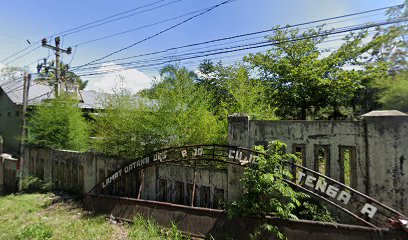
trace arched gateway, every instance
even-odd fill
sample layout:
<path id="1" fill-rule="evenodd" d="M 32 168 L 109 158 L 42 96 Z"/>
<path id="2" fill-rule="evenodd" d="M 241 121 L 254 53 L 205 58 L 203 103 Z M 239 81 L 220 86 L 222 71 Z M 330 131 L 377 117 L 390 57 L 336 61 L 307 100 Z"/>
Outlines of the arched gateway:
<path id="1" fill-rule="evenodd" d="M 140 198 L 143 188 L 150 184 L 144 182 L 147 173 L 143 173 L 143 169 L 156 165 L 165 164 L 173 164 L 175 168 L 179 167 L 182 168 L 186 166 L 193 169 L 201 167 L 216 169 L 222 169 L 229 165 L 244 167 L 251 167 L 254 161 L 254 157 L 263 154 L 249 149 L 234 146 L 216 145 L 194 145 L 188 146 L 163 149 L 152 153 L 144 157 L 128 162 L 114 171 L 93 188 L 89 193 L 99 195 L 123 196 L 135 198 Z M 389 226 L 390 220 L 406 220 L 407 217 L 395 210 L 364 194 L 353 189 L 342 183 L 308 168 L 298 165 L 291 161 L 285 161 L 284 165 L 291 170 L 296 179 L 290 180 L 286 180 L 290 185 L 300 190 L 323 200 L 346 213 L 354 218 L 364 225 L 372 227 L 380 227 Z M 192 175 L 194 179 L 190 185 L 190 189 L 191 205 L 194 205 L 194 195 L 196 186 L 195 175 Z M 136 184 L 131 180 L 137 178 Z M 159 196 L 154 200 L 160 200 Z"/>

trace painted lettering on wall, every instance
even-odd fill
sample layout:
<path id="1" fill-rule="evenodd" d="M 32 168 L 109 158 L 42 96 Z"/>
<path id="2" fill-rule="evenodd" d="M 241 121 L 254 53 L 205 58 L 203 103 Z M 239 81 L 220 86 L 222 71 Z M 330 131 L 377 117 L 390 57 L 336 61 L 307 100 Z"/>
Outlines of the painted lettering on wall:
<path id="1" fill-rule="evenodd" d="M 238 162 L 242 165 L 244 165 L 248 163 L 252 163 L 253 161 L 253 153 L 247 154 L 242 151 L 237 150 L 233 149 L 230 149 L 228 152 L 228 157 L 229 159 L 233 159 L 236 162 Z"/>
<path id="2" fill-rule="evenodd" d="M 342 190 L 335 186 L 328 184 L 323 177 L 317 177 L 303 173 L 299 171 L 297 173 L 296 183 L 299 185 L 314 189 L 316 193 L 327 199 L 331 199 L 344 205 L 348 205 L 352 197 L 350 193 L 346 189 Z M 363 207 L 360 212 L 370 218 L 373 218 L 377 211 L 377 208 L 367 202 Z"/>

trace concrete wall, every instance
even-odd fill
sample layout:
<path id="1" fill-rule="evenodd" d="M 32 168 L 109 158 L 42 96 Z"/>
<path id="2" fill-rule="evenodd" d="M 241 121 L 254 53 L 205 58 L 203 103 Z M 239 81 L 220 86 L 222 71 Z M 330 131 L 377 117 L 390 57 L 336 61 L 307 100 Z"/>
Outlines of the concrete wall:
<path id="1" fill-rule="evenodd" d="M 4 191 L 4 169 L 3 162 L 4 161 L 0 160 L 0 193 Z"/>
<path id="2" fill-rule="evenodd" d="M 304 149 L 304 158 L 303 165 L 309 168 L 318 170 L 317 149 L 323 147 L 328 149 L 328 153 L 325 170 L 327 175 L 341 182 L 345 183 L 345 164 L 342 155 L 344 149 L 353 149 L 354 153 L 350 163 L 350 186 L 357 190 L 366 194 L 408 215 L 407 199 L 408 185 L 408 115 L 395 111 L 374 111 L 363 116 L 363 121 L 264 121 L 250 120 L 248 116 L 229 116 L 229 145 L 240 146 L 251 148 L 256 145 L 264 145 L 273 140 L 281 140 L 288 145 L 286 152 L 295 152 L 296 148 L 300 146 Z"/>
<path id="3" fill-rule="evenodd" d="M 144 170 L 145 179 L 144 180 L 142 195 L 142 199 L 157 200 L 187 205 L 191 205 L 192 191 L 195 174 L 195 182 L 196 186 L 195 191 L 195 206 L 211 207 L 218 206 L 217 198 L 227 199 L 228 195 L 227 170 L 223 170 L 200 168 L 194 169 L 190 167 L 171 164 L 162 164 L 150 167 Z M 163 184 L 165 187 L 165 193 L 162 192 Z M 177 196 L 179 194 L 183 197 Z"/>
<path id="4" fill-rule="evenodd" d="M 215 169 L 197 168 L 195 171 L 193 168 L 179 165 L 169 164 L 152 165 L 139 172 L 135 172 L 128 175 L 121 180 L 120 184 L 114 184 L 111 189 L 107 190 L 109 194 L 137 198 L 141 186 L 141 199 L 158 200 L 188 205 L 191 204 L 192 187 L 195 174 L 195 206 L 218 207 L 219 200 L 224 199 L 236 199 L 240 188 L 236 185 L 239 181 L 236 176 L 236 170 L 228 169 Z M 26 175 L 36 176 L 46 181 L 52 181 L 54 190 L 61 190 L 79 194 L 86 193 L 125 163 L 126 160 L 107 157 L 100 154 L 38 148 L 29 148 L 27 159 L 26 168 Z M 182 198 L 178 197 L 176 193 L 181 193 Z M 229 181 L 228 177 L 236 179 L 233 181 Z"/>
<path id="5" fill-rule="evenodd" d="M 0 156 L 0 192 L 2 191 L 9 192 L 13 192 L 17 191 L 17 176 L 18 160 L 13 158 L 12 157 L 5 154 L 4 154 Z"/>
<path id="6" fill-rule="evenodd" d="M 408 195 L 407 197 L 408 189 L 408 115 L 383 115 L 379 114 L 375 115 L 369 114 L 363 117 L 366 123 L 367 141 L 367 152 L 366 159 L 368 166 L 368 184 L 367 193 L 383 203 L 400 210 L 408 215 Z"/>
<path id="7" fill-rule="evenodd" d="M 15 105 L 0 88 L 0 135 L 2 135 L 4 143 L 3 144 L 3 152 L 5 152 L 13 154 L 17 154 L 19 150 L 19 141 L 15 136 L 20 136 L 22 121 L 21 114 L 22 114 L 21 110 L 21 106 Z"/>

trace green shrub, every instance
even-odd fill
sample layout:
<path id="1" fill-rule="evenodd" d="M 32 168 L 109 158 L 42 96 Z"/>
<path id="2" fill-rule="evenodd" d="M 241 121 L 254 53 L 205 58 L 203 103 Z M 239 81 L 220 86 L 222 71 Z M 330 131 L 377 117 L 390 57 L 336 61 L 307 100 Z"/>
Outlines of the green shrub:
<path id="1" fill-rule="evenodd" d="M 300 219 L 304 219 L 308 220 L 326 222 L 336 222 L 336 219 L 326 207 L 318 202 L 310 198 L 302 202 L 301 206 L 298 207 L 295 211 L 297 215 Z"/>
<path id="2" fill-rule="evenodd" d="M 39 193 L 43 193 L 47 192 L 51 190 L 51 183 L 42 181 L 40 178 L 32 176 L 28 176 L 22 180 L 22 189 L 24 192 L 31 193 L 37 192 Z"/>
<path id="3" fill-rule="evenodd" d="M 280 141 L 274 141 L 269 143 L 268 150 L 264 150 L 262 145 L 255 148 L 258 151 L 269 154 L 267 155 L 260 155 L 255 158 L 255 162 L 249 167 L 245 169 L 243 178 L 240 180 L 243 187 L 243 192 L 239 199 L 230 204 L 230 213 L 236 213 L 245 216 L 255 216 L 263 218 L 268 215 L 275 216 L 284 219 L 299 219 L 295 214 L 295 210 L 301 206 L 301 200 L 310 197 L 303 193 L 294 191 L 286 181 L 293 178 L 289 171 L 284 165 L 285 160 L 297 159 L 296 155 L 284 153 L 284 150 L 288 147 Z M 262 238 L 263 232 L 269 232 L 275 235 L 278 240 L 287 239 L 279 230 L 276 226 L 271 225 L 266 222 L 260 225 L 260 229 L 252 237 L 256 239 Z"/>

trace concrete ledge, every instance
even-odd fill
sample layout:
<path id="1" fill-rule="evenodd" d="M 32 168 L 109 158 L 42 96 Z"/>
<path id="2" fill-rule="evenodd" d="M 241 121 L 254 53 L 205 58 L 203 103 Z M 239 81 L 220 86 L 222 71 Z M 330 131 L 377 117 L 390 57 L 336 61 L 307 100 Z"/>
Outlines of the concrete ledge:
<path id="1" fill-rule="evenodd" d="M 98 195 L 89 194 L 85 194 L 84 205 L 84 209 L 110 215 L 128 221 L 132 221 L 133 217 L 139 214 L 146 218 L 154 219 L 159 224 L 166 227 L 170 227 L 172 223 L 175 223 L 181 231 L 190 233 L 194 236 L 205 237 L 213 236 L 216 239 L 249 239 L 251 234 L 257 231 L 262 224 L 266 222 L 276 225 L 284 232 L 288 239 L 305 240 L 320 240 L 324 239 L 339 240 L 347 239 L 350 240 L 359 240 L 368 239 L 372 240 L 395 239 L 407 239 L 408 235 L 403 232 L 387 229 L 378 229 L 353 225 L 326 223 L 302 220 L 285 220 L 269 217 L 265 220 L 254 218 L 242 218 L 238 217 L 228 218 L 227 214 L 223 211 L 219 210 L 186 206 L 146 200 Z M 274 239 L 273 235 L 264 232 L 261 239 Z"/>

